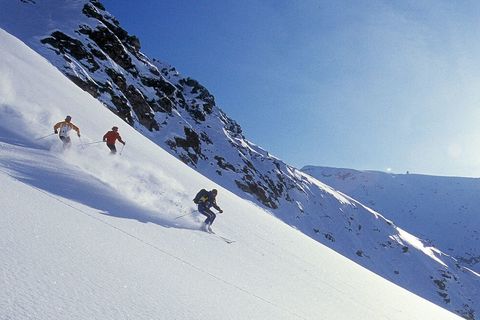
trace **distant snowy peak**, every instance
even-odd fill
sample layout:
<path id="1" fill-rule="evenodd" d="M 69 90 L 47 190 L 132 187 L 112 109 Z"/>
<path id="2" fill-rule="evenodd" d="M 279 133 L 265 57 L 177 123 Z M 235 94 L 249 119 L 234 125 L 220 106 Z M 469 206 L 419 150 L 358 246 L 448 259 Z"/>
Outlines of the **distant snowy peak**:
<path id="1" fill-rule="evenodd" d="M 429 241 L 433 245 L 455 257 L 459 261 L 480 273 L 480 215 L 478 214 L 480 206 L 480 180 L 472 178 L 450 177 L 442 177 L 413 174 L 395 174 L 380 172 L 310 166 L 306 166 L 301 170 L 327 183 L 334 188 L 351 196 L 372 208 L 386 215 L 398 225 Z"/>

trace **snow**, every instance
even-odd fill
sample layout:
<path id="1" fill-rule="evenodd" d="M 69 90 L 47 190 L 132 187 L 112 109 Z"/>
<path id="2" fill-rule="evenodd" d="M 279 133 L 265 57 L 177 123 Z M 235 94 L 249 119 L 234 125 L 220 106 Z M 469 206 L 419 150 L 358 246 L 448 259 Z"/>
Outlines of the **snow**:
<path id="1" fill-rule="evenodd" d="M 368 171 L 359 171 L 348 169 L 330 168 L 307 166 L 303 170 L 335 188 L 344 192 L 393 220 L 401 228 L 416 236 L 428 241 L 431 245 L 471 266 L 478 274 L 480 257 L 480 240 L 479 236 L 480 218 L 478 214 L 480 185 L 480 179 L 456 177 L 441 177 L 413 174 L 396 174 Z"/>
<path id="2" fill-rule="evenodd" d="M 381 278 L 306 236 L 249 202 L 241 199 L 186 166 L 117 118 L 97 101 L 74 85 L 51 65 L 18 40 L 0 29 L 0 176 L 2 213 L 0 221 L 0 288 L 0 319 L 328 319 L 459 319 L 459 317 Z M 218 203 L 226 213 L 220 214 L 214 224 L 215 231 L 237 241 L 228 245 L 219 238 L 198 230 L 202 219 L 194 210 L 191 199 L 199 188 L 219 189 Z M 63 119 L 68 113 L 83 132 L 80 140 L 72 134 L 73 147 L 62 153 L 59 139 L 54 136 L 38 139 L 51 133 L 53 124 Z M 122 155 L 110 156 L 104 144 L 82 145 L 97 140 L 115 124 L 127 144 Z"/>
<path id="3" fill-rule="evenodd" d="M 400 233 L 399 234 L 399 238 L 394 240 L 402 241 L 402 240 L 411 245 L 417 249 L 423 252 L 434 260 L 440 264 L 441 264 L 446 267 L 448 267 L 443 261 L 435 255 L 440 253 L 441 252 L 433 247 L 428 247 L 423 244 L 418 238 L 401 229 L 399 229 Z"/>

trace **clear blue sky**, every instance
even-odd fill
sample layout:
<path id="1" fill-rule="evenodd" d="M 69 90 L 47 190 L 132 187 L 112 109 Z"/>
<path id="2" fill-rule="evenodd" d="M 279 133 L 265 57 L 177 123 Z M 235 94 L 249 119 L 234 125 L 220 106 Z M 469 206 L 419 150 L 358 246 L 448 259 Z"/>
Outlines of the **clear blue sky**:
<path id="1" fill-rule="evenodd" d="M 216 1 L 156 0 L 132 1 L 102 0 L 108 11 L 118 18 L 124 28 L 139 37 L 145 54 L 173 65 L 184 75 L 193 77 L 207 87 L 216 98 L 217 105 L 241 125 L 247 138 L 297 168 L 308 164 L 374 170 L 462 176 L 480 176 L 480 1 L 358 1 L 220 0 Z"/>

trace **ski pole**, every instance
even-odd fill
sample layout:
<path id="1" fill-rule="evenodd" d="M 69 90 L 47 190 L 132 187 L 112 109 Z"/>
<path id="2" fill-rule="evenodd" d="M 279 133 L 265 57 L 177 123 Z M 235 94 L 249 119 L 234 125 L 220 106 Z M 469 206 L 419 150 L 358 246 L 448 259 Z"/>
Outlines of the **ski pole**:
<path id="1" fill-rule="evenodd" d="M 125 145 L 124 143 L 119 153 L 119 156 L 120 154 L 121 156 L 124 149 Z"/>
<path id="2" fill-rule="evenodd" d="M 45 136 L 38 138 L 34 139 L 36 140 L 40 140 L 48 137 L 52 135 L 55 135 L 57 133 L 52 133 L 50 134 L 49 134 Z"/>
<path id="3" fill-rule="evenodd" d="M 87 146 L 85 145 L 90 145 L 105 142 L 103 141 L 98 141 L 94 142 L 86 143 L 83 145 Z"/>
<path id="4" fill-rule="evenodd" d="M 176 220 L 186 216 L 190 214 L 191 213 L 188 213 L 184 214 L 173 219 Z"/>
<path id="5" fill-rule="evenodd" d="M 83 141 L 79 135 L 80 144 L 83 151 L 85 148 L 85 147 L 83 143 Z"/>

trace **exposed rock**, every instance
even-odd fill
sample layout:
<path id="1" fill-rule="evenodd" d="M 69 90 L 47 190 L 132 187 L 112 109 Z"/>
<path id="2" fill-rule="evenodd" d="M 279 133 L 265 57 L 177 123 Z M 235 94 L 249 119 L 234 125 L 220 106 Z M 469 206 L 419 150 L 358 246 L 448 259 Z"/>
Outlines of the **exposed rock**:
<path id="1" fill-rule="evenodd" d="M 96 29 L 91 29 L 90 27 L 84 26 L 80 29 L 80 32 L 87 35 L 91 39 L 114 61 L 125 70 L 132 74 L 134 77 L 138 76 L 138 71 L 132 62 L 131 58 L 128 54 L 124 49 L 124 47 L 115 34 L 111 30 L 104 26 L 99 25 Z"/>
<path id="2" fill-rule="evenodd" d="M 227 162 L 226 162 L 224 158 L 219 156 L 214 156 L 214 159 L 217 160 L 217 165 L 221 168 L 225 170 L 235 171 L 235 167 L 231 164 Z"/>
<path id="3" fill-rule="evenodd" d="M 92 95 L 93 97 L 97 98 L 100 94 L 98 89 L 98 85 L 88 80 L 82 80 L 81 78 L 68 74 L 67 75 L 70 79 L 74 83 L 85 91 Z"/>
<path id="4" fill-rule="evenodd" d="M 184 127 L 185 138 L 177 137 L 174 138 L 174 141 L 169 140 L 168 144 L 173 150 L 177 150 L 177 146 L 181 148 L 187 153 L 188 157 L 183 152 L 181 158 L 185 163 L 195 165 L 197 164 L 199 156 L 203 159 L 205 159 L 201 151 L 201 143 L 198 135 L 195 131 L 188 127 Z M 193 154 L 190 150 L 194 150 Z"/>
<path id="5" fill-rule="evenodd" d="M 258 183 L 253 182 L 244 180 L 243 181 L 235 180 L 236 185 L 242 190 L 246 192 L 254 195 L 261 203 L 270 208 L 274 209 L 278 208 L 278 204 L 270 197 L 266 194 L 268 194 L 265 190 L 265 188 Z"/>
<path id="6" fill-rule="evenodd" d="M 73 57 L 83 65 L 88 68 L 89 71 L 94 72 L 100 68 L 93 56 L 87 49 L 86 51 L 84 44 L 80 41 L 69 36 L 59 31 L 55 31 L 48 37 L 41 40 L 41 43 L 50 45 L 58 54 L 69 55 Z"/>

